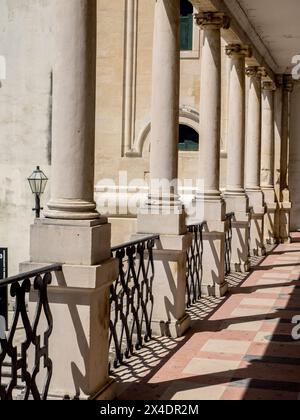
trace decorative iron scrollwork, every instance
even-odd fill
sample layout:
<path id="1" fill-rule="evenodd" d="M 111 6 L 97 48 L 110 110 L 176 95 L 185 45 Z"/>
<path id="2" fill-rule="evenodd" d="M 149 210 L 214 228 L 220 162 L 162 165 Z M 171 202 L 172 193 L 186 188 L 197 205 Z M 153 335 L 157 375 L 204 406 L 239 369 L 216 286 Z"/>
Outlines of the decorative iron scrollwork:
<path id="1" fill-rule="evenodd" d="M 201 288 L 203 273 L 203 233 L 204 227 L 206 224 L 205 222 L 201 224 L 193 225 L 188 226 L 188 231 L 193 234 L 193 239 L 192 244 L 187 253 L 187 284 L 186 291 L 187 307 L 189 308 L 198 301 L 201 297 Z"/>
<path id="2" fill-rule="evenodd" d="M 0 322 L 0 400 L 14 400 L 17 392 L 22 393 L 22 399 L 45 400 L 47 399 L 52 373 L 52 361 L 49 354 L 49 341 L 53 328 L 53 321 L 49 304 L 47 290 L 52 280 L 52 273 L 63 270 L 61 266 L 57 265 L 19 275 L 0 282 L 0 288 L 10 286 L 10 294 L 14 301 L 14 311 L 12 323 L 9 326 L 8 332 L 5 331 L 4 322 Z M 30 320 L 27 308 L 26 299 L 30 294 L 34 294 L 34 302 L 36 302 L 36 309 L 34 319 Z M 43 371 L 45 379 L 43 389 L 39 389 L 36 381 L 37 375 Z M 33 356 L 29 362 L 29 350 Z M 19 332 L 22 332 L 21 337 L 18 337 Z M 43 328 L 43 332 L 39 331 Z"/>
<path id="3" fill-rule="evenodd" d="M 141 349 L 145 343 L 150 341 L 152 337 L 152 331 L 151 326 L 154 300 L 153 296 L 154 268 L 153 250 L 156 242 L 160 236 L 152 236 L 138 241 L 125 244 L 119 247 L 113 248 L 112 254 L 119 262 L 119 274 L 118 278 L 111 287 L 110 302 L 111 307 L 110 330 L 110 352 L 112 355 L 110 369 L 116 368 L 121 365 L 135 353 L 135 351 Z"/>
<path id="4" fill-rule="evenodd" d="M 231 266 L 232 246 L 232 238 L 233 234 L 232 227 L 232 223 L 235 216 L 235 214 L 233 213 L 227 213 L 225 221 L 226 225 L 225 242 L 225 276 L 228 276 L 231 272 Z"/>

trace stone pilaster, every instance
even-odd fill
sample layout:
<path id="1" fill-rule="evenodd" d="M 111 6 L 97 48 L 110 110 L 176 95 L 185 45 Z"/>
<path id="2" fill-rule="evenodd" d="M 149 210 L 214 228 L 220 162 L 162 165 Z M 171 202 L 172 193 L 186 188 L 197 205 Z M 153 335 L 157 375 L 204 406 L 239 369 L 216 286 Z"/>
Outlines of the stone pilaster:
<path id="1" fill-rule="evenodd" d="M 226 207 L 220 192 L 220 152 L 221 130 L 221 39 L 220 31 L 222 27 L 228 29 L 231 21 L 222 13 L 204 13 L 196 14 L 196 22 L 201 28 L 203 33 L 202 54 L 201 58 L 200 125 L 201 151 L 199 155 L 199 174 L 204 182 L 204 191 L 198 191 L 197 199 L 204 207 L 204 218 L 207 222 L 207 231 L 204 235 L 204 244 L 203 267 L 204 271 L 203 282 L 203 293 L 209 294 L 222 295 L 226 293 L 227 287 L 225 280 L 224 264 L 225 234 L 225 219 Z"/>
<path id="2" fill-rule="evenodd" d="M 249 257 L 249 227 L 250 219 L 248 202 L 248 198 L 245 191 L 244 178 L 245 150 L 245 108 L 246 104 L 245 99 L 245 58 L 250 57 L 252 53 L 250 47 L 237 44 L 231 44 L 226 47 L 226 53 L 230 58 L 230 72 L 228 102 L 228 128 L 227 151 L 228 155 L 227 166 L 227 185 L 225 195 L 227 212 L 233 212 L 235 215 L 232 226 L 233 230 L 232 247 L 232 269 L 236 271 L 243 272 L 248 271 L 250 266 Z"/>
<path id="3" fill-rule="evenodd" d="M 266 207 L 266 211 L 264 219 L 264 242 L 267 244 L 277 244 L 276 231 L 276 222 L 278 206 L 277 204 L 274 185 L 275 144 L 274 143 L 275 139 L 274 132 L 274 92 L 276 89 L 276 85 L 272 82 L 263 82 L 262 97 L 262 144 L 261 167 L 261 187 L 264 195 L 264 199 Z"/>
<path id="4" fill-rule="evenodd" d="M 265 206 L 263 193 L 260 186 L 261 168 L 261 105 L 262 107 L 261 86 L 262 70 L 258 67 L 247 67 L 246 74 L 249 78 L 248 111 L 246 133 L 246 177 L 245 184 L 251 210 L 250 239 L 250 255 L 265 255 L 264 236 L 264 224 Z"/>

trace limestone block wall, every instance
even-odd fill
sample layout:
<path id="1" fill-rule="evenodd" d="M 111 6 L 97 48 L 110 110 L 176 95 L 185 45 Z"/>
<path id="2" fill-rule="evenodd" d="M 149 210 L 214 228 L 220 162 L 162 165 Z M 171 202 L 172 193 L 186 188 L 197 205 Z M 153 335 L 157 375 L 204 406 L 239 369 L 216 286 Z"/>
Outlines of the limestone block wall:
<path id="1" fill-rule="evenodd" d="M 51 109 L 52 93 L 51 56 L 51 37 L 50 18 L 52 0 L 1 0 L 0 5 L 0 25 L 1 29 L 0 46 L 0 56 L 4 57 L 6 64 L 6 80 L 1 80 L 0 96 L 0 247 L 9 247 L 9 274 L 18 274 L 18 264 L 28 259 L 29 235 L 29 228 L 34 216 L 32 209 L 34 202 L 26 179 L 38 164 L 50 176 L 51 151 Z M 48 186 L 43 202 L 47 201 L 49 190 Z"/>
<path id="2" fill-rule="evenodd" d="M 104 190 L 112 193 L 113 188 L 103 189 L 103 180 L 112 180 L 118 185 L 119 171 L 126 171 L 129 181 L 136 179 L 147 181 L 149 177 L 149 158 L 151 131 L 150 121 L 152 86 L 152 56 L 155 0 L 98 0 L 98 62 L 96 128 L 96 202 Z M 194 24 L 193 51 L 181 51 L 180 115 L 180 123 L 188 125 L 198 131 L 199 122 L 201 55 L 201 30 Z M 112 220 L 113 244 L 119 243 L 129 238 L 135 227 L 134 215 L 127 218 L 124 214 L 115 214 Z M 179 179 L 196 179 L 199 173 L 199 157 L 197 152 L 179 152 Z M 226 186 L 226 164 L 227 116 L 223 111 L 222 125 L 221 187 Z M 228 73 L 225 52 L 224 52 L 222 73 L 223 77 L 223 87 L 222 110 L 226 111 L 227 101 L 226 86 Z M 121 196 L 125 192 L 119 192 Z M 102 187 L 98 186 L 101 181 Z"/>

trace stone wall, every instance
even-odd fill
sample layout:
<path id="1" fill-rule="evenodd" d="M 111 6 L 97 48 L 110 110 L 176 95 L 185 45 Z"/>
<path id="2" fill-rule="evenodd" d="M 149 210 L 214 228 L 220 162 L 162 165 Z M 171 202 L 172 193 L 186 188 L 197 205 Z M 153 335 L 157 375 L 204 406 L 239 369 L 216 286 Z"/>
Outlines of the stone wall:
<path id="1" fill-rule="evenodd" d="M 97 105 L 96 154 L 96 186 L 98 182 L 104 179 L 110 178 L 117 182 L 119 171 L 127 171 L 129 180 L 138 179 L 147 180 L 149 176 L 149 155 L 151 132 L 150 122 L 151 102 L 152 68 L 152 53 L 155 0 L 130 0 L 122 1 L 98 0 L 98 62 Z M 189 125 L 198 131 L 200 89 L 201 45 L 200 29 L 195 24 L 194 29 L 193 51 L 181 52 L 180 115 L 180 123 Z M 198 152 L 179 152 L 179 178 L 184 179 L 196 179 L 199 173 Z M 129 238 L 135 226 L 135 221 L 117 217 L 112 219 L 113 229 L 113 244 Z M 130 87 L 132 112 L 131 129 L 131 143 L 132 153 L 126 153 L 125 145 L 126 139 L 126 116 L 128 116 L 128 102 L 126 98 L 126 83 L 129 79 L 132 84 Z M 131 68 L 132 78 L 128 78 L 128 64 L 126 60 L 130 54 L 128 50 L 128 38 L 133 27 L 137 31 L 131 43 L 133 64 Z M 221 186 L 226 187 L 226 154 L 224 149 L 221 164 Z M 226 116 L 223 112 L 222 129 L 222 148 L 226 149 Z M 224 52 L 223 69 L 223 82 L 225 88 L 227 74 L 225 56 Z M 133 21 L 128 20 L 129 6 L 135 9 Z M 223 111 L 227 104 L 226 95 L 225 89 L 222 103 Z M 96 201 L 102 192 L 96 187 Z"/>
<path id="2" fill-rule="evenodd" d="M 51 40 L 50 17 L 52 0 L 1 0 L 0 5 L 0 25 L 1 29 L 0 46 L 0 56 L 4 56 L 6 63 L 6 80 L 1 81 L 0 94 L 0 143 L 1 147 L 0 160 L 0 247 L 9 247 L 9 274 L 16 274 L 18 270 L 18 264 L 28 259 L 29 235 L 29 228 L 34 216 L 32 209 L 34 201 L 26 179 L 38 164 L 50 176 L 51 148 L 51 95 L 52 87 L 51 64 Z M 49 185 L 43 201 L 47 200 Z"/>

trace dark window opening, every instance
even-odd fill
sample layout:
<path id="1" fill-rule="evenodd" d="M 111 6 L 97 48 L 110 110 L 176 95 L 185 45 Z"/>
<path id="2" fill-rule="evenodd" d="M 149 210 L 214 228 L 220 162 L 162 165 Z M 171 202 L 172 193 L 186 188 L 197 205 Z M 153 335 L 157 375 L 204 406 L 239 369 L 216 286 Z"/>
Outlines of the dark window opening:
<path id="1" fill-rule="evenodd" d="M 180 0 L 180 11 L 181 15 L 180 20 L 180 45 L 182 51 L 189 51 L 193 50 L 193 5 L 187 0 Z"/>
<path id="2" fill-rule="evenodd" d="M 184 125 L 180 125 L 179 128 L 179 151 L 198 151 L 199 149 L 199 134 L 192 128 L 188 126 Z"/>

